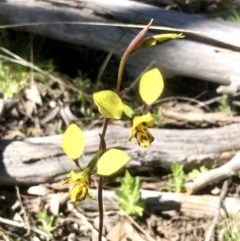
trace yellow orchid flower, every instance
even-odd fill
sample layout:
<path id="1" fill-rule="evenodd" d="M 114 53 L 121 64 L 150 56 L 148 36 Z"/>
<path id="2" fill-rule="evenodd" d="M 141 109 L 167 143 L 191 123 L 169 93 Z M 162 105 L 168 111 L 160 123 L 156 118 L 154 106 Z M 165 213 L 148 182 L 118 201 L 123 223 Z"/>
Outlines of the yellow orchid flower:
<path id="1" fill-rule="evenodd" d="M 147 127 L 154 126 L 154 117 L 150 113 L 144 114 L 144 113 L 147 108 L 147 106 L 153 104 L 158 98 L 161 94 L 163 90 L 164 86 L 162 75 L 158 69 L 154 68 L 154 69 L 148 71 L 141 77 L 139 85 L 139 92 L 142 99 L 144 103 L 143 108 L 141 115 L 137 116 L 130 106 L 123 104 L 123 110 L 124 114 L 132 120 L 132 128 L 130 136 L 128 138 L 128 143 L 135 136 L 137 140 L 139 145 L 143 147 L 149 147 L 154 140 L 154 138 L 148 130 Z"/>
<path id="2" fill-rule="evenodd" d="M 154 117 L 149 113 L 146 114 L 141 116 L 135 116 L 133 119 L 133 121 L 131 133 L 129 137 L 128 136 L 128 141 L 129 143 L 134 136 L 135 136 L 137 140 L 139 145 L 143 147 L 147 147 L 151 145 L 151 144 L 154 140 L 154 138 L 148 130 L 147 127 L 148 126 L 150 127 L 154 125 Z"/>
<path id="3" fill-rule="evenodd" d="M 97 171 L 97 174 L 105 176 L 111 175 L 125 165 L 130 158 L 126 153 L 120 150 L 112 148 L 108 150 L 100 157 L 102 150 L 98 150 L 86 168 L 84 168 L 78 175 L 72 170 L 68 175 L 68 179 L 63 184 L 72 183 L 76 183 L 70 192 L 70 197 L 73 202 L 79 202 L 84 200 L 87 196 L 91 199 L 95 199 L 89 191 L 91 184 L 91 175 Z M 67 129 L 63 136 L 62 147 L 66 155 L 75 162 L 81 171 L 81 169 L 78 163 L 78 160 L 82 154 L 84 149 L 85 141 L 83 133 L 79 127 L 75 124 L 71 124 Z"/>
<path id="4" fill-rule="evenodd" d="M 70 172 L 68 176 L 68 179 L 62 184 L 75 183 L 74 187 L 71 189 L 70 193 L 70 197 L 73 203 L 74 202 L 79 202 L 84 201 L 87 195 L 90 199 L 94 200 L 96 198 L 90 193 L 89 189 L 91 185 L 91 175 L 90 170 L 89 168 L 85 168 L 83 171 L 78 174 L 77 174 L 73 171 Z"/>

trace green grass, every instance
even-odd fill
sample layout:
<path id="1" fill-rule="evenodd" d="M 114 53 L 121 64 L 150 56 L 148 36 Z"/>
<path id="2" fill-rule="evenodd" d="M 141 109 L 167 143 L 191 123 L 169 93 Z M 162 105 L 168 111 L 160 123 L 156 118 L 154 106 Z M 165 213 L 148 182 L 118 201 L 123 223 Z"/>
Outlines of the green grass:
<path id="1" fill-rule="evenodd" d="M 19 94 L 19 89 L 21 89 L 28 83 L 29 79 L 29 74 L 26 69 L 20 65 L 14 64 L 10 62 L 4 62 L 0 60 L 0 92 L 3 93 L 5 97 L 11 98 L 17 94 L 18 92 Z"/>
<path id="2" fill-rule="evenodd" d="M 227 95 L 225 93 L 218 102 L 219 103 L 219 107 L 218 107 L 221 112 L 228 114 L 232 114 L 234 112 L 234 108 L 231 104 Z"/>
<path id="3" fill-rule="evenodd" d="M 30 83 L 32 75 L 34 78 L 34 80 L 44 83 L 48 83 L 48 78 L 40 72 L 33 71 L 30 67 L 31 63 L 37 66 L 43 70 L 49 73 L 53 72 L 55 67 L 52 59 L 46 59 L 39 54 L 43 51 L 42 46 L 44 42 L 42 38 L 41 41 L 33 38 L 31 34 L 11 31 L 4 29 L 0 31 L 0 92 L 3 93 L 5 97 L 9 98 L 18 97 L 20 90 Z M 33 61 L 30 60 L 33 58 Z"/>
<path id="4" fill-rule="evenodd" d="M 240 217 L 239 213 L 234 213 L 236 214 L 229 214 L 229 217 L 223 218 L 221 222 L 220 222 L 218 226 L 220 233 L 220 234 L 224 241 L 239 241 L 240 239 Z"/>
<path id="5" fill-rule="evenodd" d="M 240 7 L 236 4 L 230 1 L 222 1 L 218 6 L 214 12 L 214 15 L 217 17 L 219 17 L 225 20 L 233 22 L 240 23 Z"/>
<path id="6" fill-rule="evenodd" d="M 48 91 L 49 95 L 54 92 L 53 83 L 55 82 L 60 83 L 56 79 L 60 79 L 61 83 L 65 84 L 65 91 L 68 91 L 72 99 L 78 100 L 84 116 L 84 120 L 87 124 L 92 119 L 93 107 L 91 96 L 97 86 L 99 87 L 102 74 L 108 61 L 104 61 L 104 58 L 107 54 L 102 51 L 95 50 L 39 36 L 24 32 L 2 29 L 0 32 L 0 91 L 7 98 L 21 97 L 19 90 L 23 89 L 30 84 L 32 79 L 37 83 L 43 84 Z M 105 64 L 101 69 L 100 66 L 104 63 Z M 108 55 L 108 60 L 112 56 Z"/>

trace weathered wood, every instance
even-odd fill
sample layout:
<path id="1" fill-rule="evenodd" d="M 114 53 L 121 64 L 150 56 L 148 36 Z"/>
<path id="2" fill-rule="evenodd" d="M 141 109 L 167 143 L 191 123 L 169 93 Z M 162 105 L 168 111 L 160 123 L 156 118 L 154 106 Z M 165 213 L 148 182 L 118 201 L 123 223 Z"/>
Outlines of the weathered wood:
<path id="1" fill-rule="evenodd" d="M 185 113 L 178 112 L 174 110 L 164 109 L 163 107 L 162 111 L 164 118 L 166 118 L 172 120 L 168 122 L 172 123 L 177 122 L 186 124 L 199 125 L 205 126 L 208 124 L 221 125 L 219 126 L 234 123 L 239 123 L 240 121 L 240 117 L 238 116 L 231 116 L 227 114 L 222 112 L 206 113 L 194 113 L 194 111 L 188 112 L 185 111 Z M 167 123 L 167 121 L 164 122 Z"/>
<path id="2" fill-rule="evenodd" d="M 218 196 L 206 195 L 197 196 L 193 195 L 189 195 L 182 193 L 171 193 L 155 191 L 147 190 L 141 190 L 141 197 L 144 202 L 150 210 L 166 212 L 167 211 L 173 211 L 173 210 L 181 212 L 184 215 L 195 218 L 213 217 L 216 211 L 219 198 Z M 119 210 L 118 203 L 118 199 L 114 192 L 115 191 L 105 190 L 103 193 L 103 201 L 105 210 Z M 240 200 L 236 198 L 228 197 L 223 200 L 226 208 L 229 213 L 236 213 L 240 211 Z M 91 211 L 98 211 L 98 202 L 93 200 L 87 199 L 79 205 L 83 209 Z M 96 198 L 97 196 L 97 189 L 92 189 L 91 191 Z"/>
<path id="3" fill-rule="evenodd" d="M 24 29 L 35 33 L 73 43 L 80 44 L 104 50 L 109 51 L 121 35 L 124 30 L 117 27 L 95 26 L 73 25 L 61 24 L 53 25 L 54 22 L 72 22 L 83 21 L 87 22 L 91 21 L 106 22 L 130 22 L 138 15 L 136 22 L 146 24 L 152 18 L 154 18 L 154 24 L 158 25 L 198 31 L 195 37 L 188 33 L 185 39 L 170 42 L 161 47 L 146 51 L 141 51 L 137 53 L 129 59 L 127 67 L 130 74 L 134 77 L 138 76 L 145 67 L 154 59 L 155 65 L 161 69 L 165 76 L 174 76 L 181 75 L 210 81 L 228 85 L 234 81 L 234 91 L 238 91 L 240 72 L 240 53 L 232 49 L 240 49 L 240 26 L 237 24 L 216 20 L 210 20 L 202 17 L 166 10 L 136 2 L 130 1 L 114 1 L 110 0 L 94 1 L 54 1 L 48 0 L 42 1 L 6 0 L 0 2 L 0 14 L 2 23 L 11 24 L 31 23 L 36 22 L 43 22 L 48 23 L 45 25 L 25 26 Z M 138 31 L 132 29 L 126 35 L 120 43 L 115 53 L 120 59 L 126 47 Z M 208 38 L 199 36 L 199 31 L 202 35 L 210 37 Z"/>
<path id="4" fill-rule="evenodd" d="M 150 130 L 156 139 L 149 148 L 140 148 L 133 139 L 132 143 L 126 143 L 130 130 L 128 128 L 112 127 L 108 128 L 106 139 L 108 148 L 116 147 L 124 150 L 130 155 L 131 159 L 127 166 L 137 171 L 156 171 L 161 168 L 165 168 L 169 169 L 171 165 L 176 162 L 183 163 L 186 169 L 192 169 L 204 165 L 209 168 L 221 165 L 231 159 L 240 148 L 240 124 L 233 124 L 219 128 L 205 129 L 183 130 L 153 129 Z M 54 136 L 36 138 L 30 138 L 23 140 L 14 140 L 10 141 L 4 140 L 0 140 L 0 185 L 27 184 L 27 185 L 37 183 L 51 182 L 65 178 L 67 173 L 71 170 L 76 168 L 73 162 L 64 155 L 61 146 L 62 135 Z M 95 129 L 84 132 L 86 140 L 85 155 L 81 159 L 82 166 L 86 166 L 98 148 L 99 142 L 99 138 L 98 133 L 101 133 L 101 129 Z"/>
<path id="5" fill-rule="evenodd" d="M 200 175 L 190 182 L 185 183 L 185 187 L 187 191 L 187 193 L 192 194 L 205 187 L 211 183 L 216 183 L 220 181 L 231 177 L 238 174 L 240 170 L 240 153 L 238 152 L 230 161 L 219 167 L 215 169 L 210 170 L 206 172 L 201 173 Z"/>

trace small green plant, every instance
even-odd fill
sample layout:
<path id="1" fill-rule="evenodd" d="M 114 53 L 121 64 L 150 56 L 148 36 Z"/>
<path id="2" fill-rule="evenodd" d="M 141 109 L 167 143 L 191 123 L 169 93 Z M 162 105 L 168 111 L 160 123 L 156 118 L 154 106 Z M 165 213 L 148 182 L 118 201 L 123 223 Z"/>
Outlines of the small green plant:
<path id="1" fill-rule="evenodd" d="M 240 10 L 238 9 L 232 9 L 228 17 L 227 16 L 227 20 L 231 21 L 232 22 L 240 23 Z"/>
<path id="2" fill-rule="evenodd" d="M 59 222 L 59 220 L 53 216 L 48 215 L 47 211 L 48 210 L 44 209 L 43 210 L 39 212 L 36 214 L 36 218 L 41 222 L 41 227 L 40 227 L 42 230 L 47 232 L 50 233 L 56 230 L 58 226 Z"/>
<path id="3" fill-rule="evenodd" d="M 184 167 L 183 164 L 175 163 L 171 165 L 171 169 L 172 175 L 171 180 L 170 178 L 171 185 L 166 185 L 164 186 L 164 190 L 172 192 L 178 193 L 182 192 L 184 187 L 185 181 L 185 174 L 183 168 Z"/>
<path id="4" fill-rule="evenodd" d="M 189 177 L 193 179 L 199 176 L 199 174 L 200 174 L 207 171 L 208 170 L 205 166 L 201 166 L 199 169 L 198 171 L 198 169 L 194 169 L 189 173 L 188 174 Z"/>
<path id="5" fill-rule="evenodd" d="M 116 195 L 119 197 L 119 205 L 125 212 L 128 215 L 133 214 L 131 215 L 142 216 L 143 214 L 144 209 L 144 205 L 140 200 L 141 195 L 140 186 L 140 179 L 137 175 L 137 177 L 132 177 L 130 173 L 126 170 L 124 178 L 120 178 L 121 185 L 121 189 L 115 190 Z"/>
<path id="6" fill-rule="evenodd" d="M 43 83 L 44 84 L 49 84 L 49 79 L 46 75 L 46 73 L 51 74 L 55 68 L 53 59 L 48 59 L 44 56 L 49 52 L 44 49 L 43 45 L 45 38 L 36 37 L 30 34 L 25 33 L 20 31 L 14 31 L 7 29 L 1 29 L 0 32 L 0 92 L 3 93 L 5 97 L 10 98 L 15 97 L 19 97 L 19 90 L 23 89 L 29 83 L 32 78 L 34 73 L 34 81 Z M 33 54 L 33 62 L 29 60 L 31 53 Z M 34 67 L 31 67 L 33 63 Z M 34 70 L 34 72 L 30 70 Z"/>
<path id="7" fill-rule="evenodd" d="M 56 129 L 56 134 L 60 135 L 64 134 L 64 130 L 61 128 L 57 130 Z"/>
<path id="8" fill-rule="evenodd" d="M 230 217 L 226 218 L 223 218 L 221 222 L 219 223 L 218 228 L 220 229 L 220 233 L 222 240 L 227 241 L 239 241 L 240 239 L 240 217 L 239 213 L 234 213 L 236 214 L 231 214 L 227 215 Z"/>
<path id="9" fill-rule="evenodd" d="M 21 88 L 28 83 L 28 81 L 30 78 L 29 74 L 26 71 L 25 67 L 21 66 L 22 65 L 13 64 L 8 62 L 4 62 L 0 60 L 0 92 L 4 94 L 5 97 L 11 98 L 18 93 Z"/>
<path id="10" fill-rule="evenodd" d="M 73 80 L 74 84 L 80 91 L 77 98 L 81 101 L 81 105 L 83 109 L 85 119 L 86 123 L 88 123 L 92 116 L 93 112 L 93 105 L 92 100 L 88 98 L 88 94 L 86 93 L 91 93 L 91 90 L 93 87 L 91 83 L 91 80 L 87 78 L 85 78 L 80 70 L 78 70 L 78 77 Z"/>
<path id="11" fill-rule="evenodd" d="M 231 114 L 233 110 L 232 106 L 231 106 L 227 95 L 225 94 L 221 96 L 223 97 L 218 101 L 219 105 L 219 110 L 224 113 Z"/>
<path id="12" fill-rule="evenodd" d="M 240 21 L 240 9 L 237 3 L 234 3 L 230 1 L 222 1 L 219 5 L 215 10 L 214 12 L 216 16 L 224 19 L 229 21 L 239 23 Z"/>

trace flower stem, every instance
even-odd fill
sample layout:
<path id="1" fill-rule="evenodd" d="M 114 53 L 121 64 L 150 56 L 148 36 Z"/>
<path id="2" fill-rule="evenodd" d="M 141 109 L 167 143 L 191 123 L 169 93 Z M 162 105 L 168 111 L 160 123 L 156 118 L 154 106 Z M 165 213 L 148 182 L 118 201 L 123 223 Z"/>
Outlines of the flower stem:
<path id="1" fill-rule="evenodd" d="M 99 214 L 99 228 L 98 241 L 101 241 L 102 239 L 103 221 L 103 200 L 102 196 L 103 184 L 104 176 L 99 176 L 98 191 L 98 196 Z M 99 150 L 102 146 L 102 139 L 104 139 L 106 134 L 108 124 L 109 124 L 110 119 L 106 118 L 103 125 L 102 134 L 101 133 L 102 137 L 99 147 Z M 103 152 L 105 151 L 104 149 Z"/>
<path id="2" fill-rule="evenodd" d="M 145 102 L 143 103 L 142 114 L 144 114 L 144 111 L 145 113 L 148 108 L 148 106 Z"/>
<path id="3" fill-rule="evenodd" d="M 127 59 L 127 55 L 126 57 L 125 53 L 121 59 L 121 61 L 119 67 L 117 80 L 116 93 L 119 94 L 120 92 L 121 85 L 123 73 L 124 67 Z"/>
<path id="4" fill-rule="evenodd" d="M 102 237 L 103 223 L 103 200 L 102 196 L 103 184 L 104 177 L 103 176 L 99 176 L 98 191 L 98 197 L 99 213 L 99 232 L 98 241 L 102 241 Z"/>
<path id="5" fill-rule="evenodd" d="M 108 118 L 106 118 L 104 122 L 104 123 L 101 135 L 102 135 L 103 140 L 104 139 L 106 134 L 108 124 L 109 124 L 110 119 Z"/>

